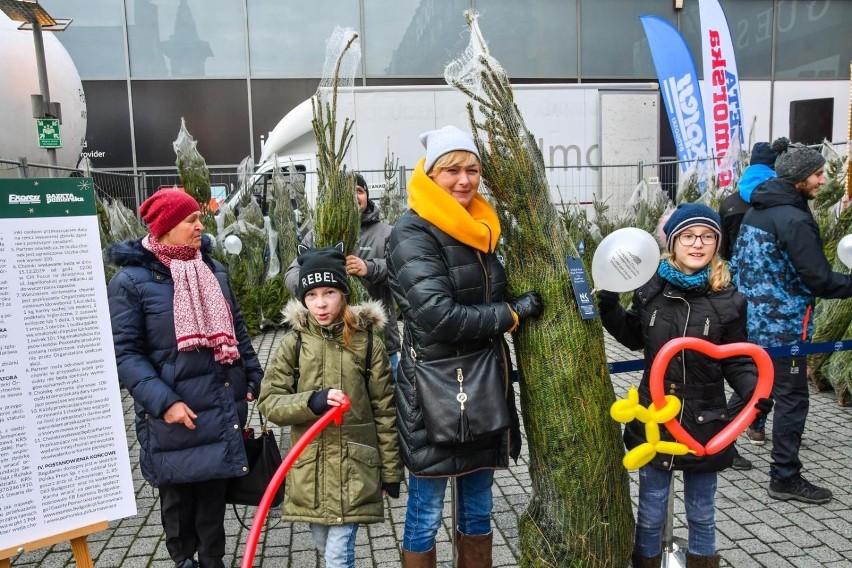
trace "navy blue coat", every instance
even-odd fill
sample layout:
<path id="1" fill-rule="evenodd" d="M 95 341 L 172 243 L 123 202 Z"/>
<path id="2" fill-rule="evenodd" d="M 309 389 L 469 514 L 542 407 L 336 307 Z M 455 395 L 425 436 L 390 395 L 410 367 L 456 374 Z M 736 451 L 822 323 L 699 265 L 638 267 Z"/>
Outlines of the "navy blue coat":
<path id="1" fill-rule="evenodd" d="M 109 260 L 121 268 L 108 284 L 108 295 L 119 380 L 134 398 L 142 475 L 154 486 L 235 477 L 245 474 L 247 465 L 242 436 L 247 414 L 247 391 L 258 395 L 263 372 L 252 345 L 224 267 L 209 256 L 211 242 L 206 236 L 202 249 L 204 260 L 217 278 L 232 312 L 241 358 L 232 364 L 224 365 L 215 362 L 212 349 L 202 348 L 178 353 L 173 312 L 174 288 L 170 270 L 136 240 L 111 245 L 108 249 Z M 168 424 L 162 419 L 166 410 L 177 401 L 183 401 L 197 416 L 194 431 L 181 424 Z"/>
<path id="2" fill-rule="evenodd" d="M 782 178 L 773 178 L 757 186 L 751 197 L 752 206 L 744 216 L 731 263 L 735 284 L 748 301 L 748 336 L 750 341 L 764 347 L 781 346 L 812 339 L 813 323 L 810 317 L 816 298 L 852 298 L 852 276 L 834 271 L 825 256 L 818 226 L 805 199 L 790 180 Z"/>

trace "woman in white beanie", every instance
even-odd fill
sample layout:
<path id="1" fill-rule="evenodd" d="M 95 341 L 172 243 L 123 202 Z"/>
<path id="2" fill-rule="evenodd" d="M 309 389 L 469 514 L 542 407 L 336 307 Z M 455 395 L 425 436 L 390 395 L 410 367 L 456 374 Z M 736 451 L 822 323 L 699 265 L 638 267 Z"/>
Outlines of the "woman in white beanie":
<path id="1" fill-rule="evenodd" d="M 427 155 L 417 166 L 408 185 L 409 209 L 392 230 L 386 251 L 390 286 L 403 313 L 405 325 L 402 353 L 396 384 L 397 421 L 403 460 L 409 471 L 409 494 L 403 542 L 403 565 L 407 568 L 434 567 L 436 563 L 435 539 L 442 517 L 445 489 L 449 477 L 457 477 L 458 523 L 456 535 L 460 567 L 491 567 L 491 525 L 493 469 L 508 467 L 509 456 L 516 460 L 520 451 L 520 432 L 513 390 L 509 382 L 510 356 L 502 336 L 528 318 L 538 317 L 543 309 L 540 296 L 532 291 L 506 302 L 506 274 L 495 252 L 501 229 L 495 211 L 478 192 L 480 181 L 480 157 L 472 136 L 451 125 L 420 135 Z M 510 426 L 490 436 L 463 443 L 433 443 L 434 433 L 425 424 L 415 380 L 415 364 L 460 357 L 492 346 L 499 361 L 496 381 L 504 385 L 506 408 L 494 410 L 508 411 Z"/>

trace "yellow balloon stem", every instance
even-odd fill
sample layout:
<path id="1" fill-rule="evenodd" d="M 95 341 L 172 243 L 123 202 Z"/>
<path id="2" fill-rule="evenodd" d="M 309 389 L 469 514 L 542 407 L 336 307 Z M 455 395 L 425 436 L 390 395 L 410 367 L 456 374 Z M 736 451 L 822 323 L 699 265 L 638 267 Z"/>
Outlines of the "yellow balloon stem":
<path id="1" fill-rule="evenodd" d="M 656 444 L 660 442 L 660 434 L 659 425 L 654 422 L 649 422 L 645 424 L 645 433 L 647 442 L 652 444 Z"/>
<path id="2" fill-rule="evenodd" d="M 635 404 L 639 404 L 639 396 L 638 391 L 634 384 L 629 388 L 627 400 Z"/>

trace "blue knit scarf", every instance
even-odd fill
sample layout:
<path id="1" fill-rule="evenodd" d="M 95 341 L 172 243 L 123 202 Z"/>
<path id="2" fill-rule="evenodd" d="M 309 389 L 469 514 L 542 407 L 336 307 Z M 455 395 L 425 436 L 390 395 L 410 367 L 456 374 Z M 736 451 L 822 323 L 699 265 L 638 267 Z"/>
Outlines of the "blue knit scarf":
<path id="1" fill-rule="evenodd" d="M 667 260 L 662 260 L 658 268 L 658 274 L 664 279 L 680 289 L 687 290 L 698 288 L 707 285 L 709 281 L 710 271 L 710 264 L 694 274 L 688 275 L 680 271 Z"/>

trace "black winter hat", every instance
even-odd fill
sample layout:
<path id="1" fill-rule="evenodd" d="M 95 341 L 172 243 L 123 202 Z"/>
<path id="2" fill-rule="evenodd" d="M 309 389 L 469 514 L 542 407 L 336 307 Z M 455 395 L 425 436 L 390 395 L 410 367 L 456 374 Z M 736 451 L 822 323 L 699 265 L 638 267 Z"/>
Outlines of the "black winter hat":
<path id="1" fill-rule="evenodd" d="M 299 277 L 299 297 L 303 304 L 306 293 L 312 289 L 320 287 L 330 287 L 340 289 L 348 298 L 350 291 L 349 284 L 345 266 L 346 262 L 343 250 L 343 242 L 336 245 L 319 249 L 306 247 L 302 245 L 298 246 L 299 251 L 298 262 L 300 266 Z"/>
<path id="2" fill-rule="evenodd" d="M 772 148 L 781 155 L 777 159 L 775 168 L 777 176 L 796 183 L 803 181 L 822 167 L 827 160 L 817 151 L 799 144 L 793 144 L 786 138 L 782 137 L 772 142 Z"/>
<path id="3" fill-rule="evenodd" d="M 749 163 L 751 165 L 765 165 L 774 169 L 776 160 L 778 158 L 778 154 L 774 151 L 768 142 L 758 142 L 753 145 Z"/>
<path id="4" fill-rule="evenodd" d="M 666 240 L 666 246 L 669 252 L 673 252 L 675 237 L 690 227 L 697 225 L 708 226 L 717 236 L 717 243 L 721 236 L 721 218 L 713 209 L 702 203 L 681 203 L 670 215 L 667 220 L 664 214 L 660 221 Z"/>
<path id="5" fill-rule="evenodd" d="M 360 187 L 364 188 L 366 194 L 369 200 L 369 189 L 368 185 L 366 181 L 361 174 L 356 172 L 355 175 L 356 182 L 356 186 L 360 186 Z"/>

